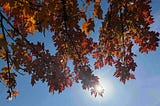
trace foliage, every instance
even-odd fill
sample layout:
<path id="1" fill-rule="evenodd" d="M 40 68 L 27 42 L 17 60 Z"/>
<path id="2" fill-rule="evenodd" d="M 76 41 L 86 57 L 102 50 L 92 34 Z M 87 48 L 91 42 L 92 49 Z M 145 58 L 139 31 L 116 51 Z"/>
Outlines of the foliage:
<path id="1" fill-rule="evenodd" d="M 6 61 L 7 66 L 2 67 L 0 74 L 0 80 L 8 89 L 9 97 L 13 96 L 17 96 L 18 92 L 15 88 L 16 86 L 16 75 L 25 72 L 31 74 L 31 84 L 34 85 L 38 81 L 47 82 L 50 92 L 58 91 L 60 93 L 67 87 L 72 86 L 72 83 L 81 81 L 83 89 L 89 89 L 94 96 L 100 95 L 104 92 L 97 92 L 94 86 L 99 84 L 99 78 L 93 74 L 93 69 L 91 67 L 89 55 L 90 55 L 96 60 L 94 64 L 95 69 L 98 69 L 106 65 L 114 66 L 116 70 L 114 76 L 119 78 L 124 83 L 130 79 L 136 79 L 132 71 L 134 71 L 137 65 L 133 58 L 137 55 L 133 52 L 133 47 L 136 43 L 139 47 L 139 52 L 143 53 L 147 53 L 150 51 L 155 51 L 158 46 L 159 37 L 159 33 L 150 30 L 149 25 L 153 23 L 153 18 L 150 13 L 151 12 L 151 8 L 149 4 L 152 0 L 108 0 L 105 4 L 109 6 L 107 11 L 102 5 L 102 0 L 80 0 L 82 1 L 74 0 L 4 0 L 0 2 L 1 9 L 0 12 L 0 23 L 1 27 L 0 40 L 0 59 Z M 44 42 L 39 41 L 37 42 L 30 41 L 28 37 L 31 33 L 33 36 L 35 32 L 42 32 L 46 38 L 45 31 L 53 32 L 52 40 L 54 45 L 56 48 L 55 54 L 50 53 L 50 51 L 45 49 Z M 102 21 L 102 25 L 99 29 L 99 38 L 97 43 L 93 41 L 91 32 L 96 28 L 95 20 L 99 20 Z M 68 64 L 71 60 L 73 63 L 73 71 Z"/>

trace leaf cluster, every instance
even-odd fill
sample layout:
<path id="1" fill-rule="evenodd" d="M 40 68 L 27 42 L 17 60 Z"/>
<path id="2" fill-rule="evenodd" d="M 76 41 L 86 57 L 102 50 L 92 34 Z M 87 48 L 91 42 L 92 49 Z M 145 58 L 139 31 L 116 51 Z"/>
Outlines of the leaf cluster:
<path id="1" fill-rule="evenodd" d="M 102 0 L 85 0 L 80 2 L 77 0 L 4 0 L 0 2 L 0 26 L 1 30 L 0 39 L 0 56 L 1 60 L 6 61 L 7 66 L 3 67 L 0 72 L 0 80 L 8 89 L 9 98 L 18 94 L 18 91 L 14 90 L 16 86 L 16 78 L 17 74 L 23 75 L 23 71 L 31 75 L 31 84 L 35 85 L 39 80 L 48 84 L 50 92 L 54 93 L 54 91 L 62 92 L 67 87 L 72 86 L 73 82 L 81 82 L 83 89 L 89 89 L 95 96 L 99 95 L 102 96 L 103 92 L 97 92 L 95 86 L 99 84 L 99 78 L 93 74 L 93 70 L 98 69 L 106 65 L 114 66 L 116 70 L 115 71 L 114 76 L 120 79 L 123 83 L 130 79 L 136 79 L 133 73 L 136 69 L 137 65 L 134 59 L 136 55 L 133 50 L 133 47 L 136 43 L 139 47 L 139 52 L 143 53 L 147 53 L 150 51 L 155 51 L 158 46 L 159 37 L 159 33 L 150 30 L 150 26 L 153 22 L 153 18 L 151 14 L 151 8 L 149 4 L 152 0 L 109 0 L 105 3 L 109 6 L 107 11 L 102 5 Z M 51 38 L 56 49 L 55 54 L 46 49 L 45 42 L 38 41 L 36 42 L 29 40 L 30 34 L 34 36 L 35 32 L 40 32 L 46 37 L 50 37 L 44 33 L 47 31 L 54 33 Z M 99 29 L 98 42 L 94 42 L 92 35 L 95 29 Z M 96 28 L 95 20 L 99 20 L 103 23 L 100 28 Z M 91 68 L 90 60 L 91 56 L 95 60 L 94 69 Z M 68 65 L 71 60 L 73 67 Z"/>

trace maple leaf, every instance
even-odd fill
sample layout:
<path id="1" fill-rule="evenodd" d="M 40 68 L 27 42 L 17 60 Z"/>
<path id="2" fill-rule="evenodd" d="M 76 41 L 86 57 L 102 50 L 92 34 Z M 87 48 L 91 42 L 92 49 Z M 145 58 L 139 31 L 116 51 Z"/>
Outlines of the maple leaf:
<path id="1" fill-rule="evenodd" d="M 98 18 L 98 19 L 102 19 L 103 10 L 102 9 L 99 2 L 97 3 L 95 3 L 94 8 L 94 13 L 93 11 L 94 16 Z"/>
<path id="2" fill-rule="evenodd" d="M 134 75 L 135 74 L 130 74 L 130 78 L 132 79 L 136 79 Z"/>
<path id="3" fill-rule="evenodd" d="M 97 50 L 96 52 L 93 52 L 93 58 L 97 58 L 95 59 L 99 58 L 99 54 Z"/>
<path id="4" fill-rule="evenodd" d="M 0 56 L 3 60 L 6 56 L 6 51 L 1 49 L 0 50 Z"/>
<path id="5" fill-rule="evenodd" d="M 86 15 L 84 11 L 81 9 L 80 10 L 80 16 L 85 19 L 86 19 Z"/>
<path id="6" fill-rule="evenodd" d="M 104 61 L 100 60 L 94 63 L 95 69 L 98 69 L 104 66 L 103 62 Z"/>
<path id="7" fill-rule="evenodd" d="M 31 33 L 33 35 L 36 29 L 35 22 L 36 24 L 36 22 L 33 16 L 29 18 L 28 17 L 26 25 L 27 29 L 27 31 L 26 29 L 27 33 Z"/>
<path id="8" fill-rule="evenodd" d="M 11 8 L 9 3 L 5 3 L 7 4 L 4 4 L 2 8 L 6 11 L 6 14 L 8 17 L 10 9 Z"/>
<path id="9" fill-rule="evenodd" d="M 64 0 L 60 1 L 56 0 L 44 0 L 41 3 L 36 0 L 23 0 L 19 1 L 9 0 L 3 0 L 0 3 L 0 7 L 3 9 L 0 13 L 0 23 L 3 34 L 0 34 L 0 58 L 9 63 L 8 66 L 4 67 L 0 73 L 0 81 L 3 81 L 9 92 L 9 97 L 18 95 L 18 91 L 14 91 L 16 84 L 15 78 L 17 75 L 14 70 L 20 73 L 19 70 L 23 71 L 31 75 L 31 85 L 35 85 L 38 80 L 48 84 L 50 92 L 54 93 L 56 91 L 60 93 L 75 82 L 81 82 L 84 89 L 89 89 L 92 95 L 96 96 L 98 95 L 102 96 L 102 94 L 95 91 L 94 86 L 99 82 L 98 77 L 94 76 L 90 60 L 92 61 L 90 54 L 95 59 L 94 68 L 98 69 L 106 65 L 115 66 L 115 71 L 114 76 L 120 79 L 121 83 L 126 83 L 126 80 L 135 79 L 135 76 L 130 72 L 136 70 L 137 65 L 134 59 L 135 56 L 133 48 L 134 44 L 138 44 L 140 53 L 147 53 L 150 51 L 155 51 L 159 45 L 159 33 L 150 30 L 150 26 L 154 21 L 151 13 L 150 0 L 145 1 L 139 0 L 134 1 L 124 0 L 107 0 L 108 2 L 102 4 L 100 0 L 86 0 L 82 3 L 76 0 L 72 0 L 68 1 Z M 47 41 L 37 38 L 33 41 L 29 34 L 34 35 L 35 31 L 39 32 L 45 35 L 45 30 L 47 30 L 46 39 L 53 39 L 53 47 L 46 49 L 46 43 Z M 86 35 L 91 35 L 91 33 L 95 28 L 101 34 L 95 37 Z M 102 22 L 102 28 L 96 28 L 95 22 Z M 108 4 L 109 4 L 108 10 L 105 10 L 105 17 L 103 20 L 103 11 Z M 72 70 L 71 66 L 66 66 L 72 62 L 74 69 Z M 52 36 L 48 36 L 48 32 L 52 32 Z M 53 48 L 57 49 L 51 52 Z"/>
<path id="10" fill-rule="evenodd" d="M 86 41 L 82 42 L 81 46 L 82 44 L 82 47 L 84 47 L 88 45 L 88 43 L 89 42 Z"/>
<path id="11" fill-rule="evenodd" d="M 0 49 L 2 47 L 6 50 L 7 50 L 7 46 L 8 44 L 3 34 L 0 34 Z"/>
<path id="12" fill-rule="evenodd" d="M 2 34 L 0 34 L 0 39 L 4 39 L 4 35 Z"/>
<path id="13" fill-rule="evenodd" d="M 154 22 L 152 18 L 151 17 L 147 17 L 145 20 L 148 24 L 152 24 Z"/>
<path id="14" fill-rule="evenodd" d="M 13 92 L 12 90 L 12 96 L 16 97 L 19 93 L 19 91 L 18 90 L 14 90 Z"/>
<path id="15" fill-rule="evenodd" d="M 110 65 L 111 67 L 114 62 L 114 58 L 113 60 L 112 56 L 108 56 L 108 58 L 107 56 L 104 62 L 104 63 Z"/>
<path id="16" fill-rule="evenodd" d="M 100 0 L 95 0 L 95 2 L 100 3 L 102 1 Z"/>
<path id="17" fill-rule="evenodd" d="M 94 26 L 95 26 L 94 22 L 92 18 L 90 18 L 82 24 L 82 31 L 89 35 L 91 34 L 91 31 L 94 31 Z"/>

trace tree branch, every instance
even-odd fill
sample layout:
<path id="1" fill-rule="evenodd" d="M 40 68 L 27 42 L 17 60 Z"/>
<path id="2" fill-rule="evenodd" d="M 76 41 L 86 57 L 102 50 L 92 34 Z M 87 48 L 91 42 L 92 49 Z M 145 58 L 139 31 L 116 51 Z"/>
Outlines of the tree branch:
<path id="1" fill-rule="evenodd" d="M 124 32 L 124 26 L 123 22 L 122 9 L 120 9 L 120 15 L 121 25 L 121 29 L 122 39 L 123 45 L 122 43 L 123 49 L 123 58 L 124 66 L 126 64 L 125 59 L 125 54 L 126 56 L 125 49 L 126 49 L 125 46 L 125 38 L 123 34 Z"/>
<path id="2" fill-rule="evenodd" d="M 8 71 L 8 81 L 9 79 L 8 86 L 9 88 L 12 92 L 12 87 L 10 86 L 11 82 L 11 81 L 10 77 L 11 79 L 10 67 L 9 62 L 10 64 L 9 57 L 9 53 L 8 46 L 5 47 L 7 48 L 4 48 L 6 52 L 6 58 Z M 1 20 L 0 18 L 2 31 L 4 38 L 4 39 L 6 42 L 7 43 L 5 31 L 4 29 L 3 18 L 2 13 L 1 16 Z"/>

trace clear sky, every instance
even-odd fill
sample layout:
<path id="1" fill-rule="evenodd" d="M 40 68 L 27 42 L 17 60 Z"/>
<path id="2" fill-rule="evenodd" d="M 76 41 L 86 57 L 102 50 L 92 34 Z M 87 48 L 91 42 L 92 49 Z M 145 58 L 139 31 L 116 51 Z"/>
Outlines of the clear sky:
<path id="1" fill-rule="evenodd" d="M 93 98 L 88 91 L 82 89 L 81 84 L 75 84 L 70 88 L 65 89 L 61 94 L 55 93 L 54 95 L 48 92 L 48 88 L 46 84 L 42 84 L 41 82 L 38 82 L 33 88 L 30 83 L 30 78 L 28 75 L 24 76 L 21 76 L 17 77 L 17 88 L 20 92 L 20 94 L 12 101 L 8 101 L 5 99 L 6 95 L 6 88 L 4 88 L 0 83 L 0 106 L 160 106 L 160 51 L 160 47 L 159 47 L 156 52 L 150 52 L 148 55 L 144 54 L 140 54 L 136 57 L 136 61 L 138 66 L 135 72 L 136 80 L 131 80 L 127 81 L 125 85 L 120 82 L 117 78 L 113 77 L 114 69 L 111 67 L 107 67 L 107 66 L 99 70 L 96 70 L 95 74 L 99 75 L 101 79 L 101 82 L 104 87 L 105 90 L 104 97 Z M 151 26 L 152 30 L 155 30 L 160 32 L 160 1 L 158 0 L 152 0 L 151 7 L 152 5 L 152 15 L 153 15 L 155 19 L 155 23 Z M 53 46 L 48 43 L 47 47 L 51 48 L 49 47 Z M 135 50 L 138 54 L 138 49 L 135 48 Z"/>

